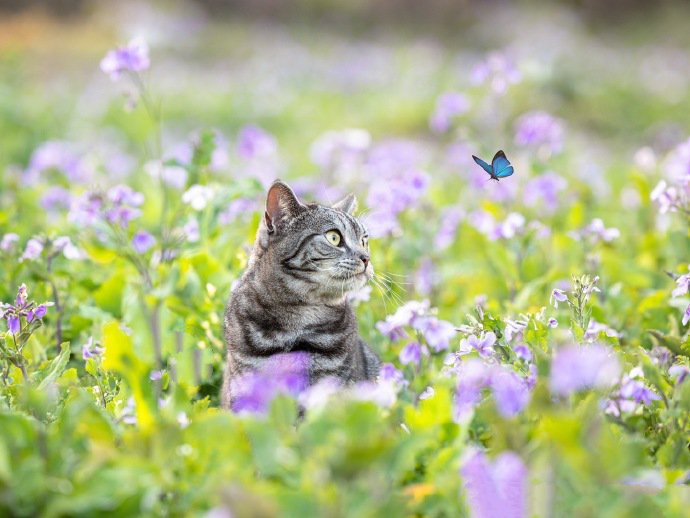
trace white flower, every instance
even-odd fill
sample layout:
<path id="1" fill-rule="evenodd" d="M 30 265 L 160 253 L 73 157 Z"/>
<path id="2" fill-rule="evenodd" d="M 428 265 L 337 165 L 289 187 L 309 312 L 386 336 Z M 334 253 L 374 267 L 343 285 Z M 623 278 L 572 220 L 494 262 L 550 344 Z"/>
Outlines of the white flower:
<path id="1" fill-rule="evenodd" d="M 182 201 L 187 204 L 188 204 L 195 210 L 200 211 L 204 209 L 212 199 L 214 194 L 212 189 L 209 187 L 196 184 L 188 189 L 182 196 Z"/>

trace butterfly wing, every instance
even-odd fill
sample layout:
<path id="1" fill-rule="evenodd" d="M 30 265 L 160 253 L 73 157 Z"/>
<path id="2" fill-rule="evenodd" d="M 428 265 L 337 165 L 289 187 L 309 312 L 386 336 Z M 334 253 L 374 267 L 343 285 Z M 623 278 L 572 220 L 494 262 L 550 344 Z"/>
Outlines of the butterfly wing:
<path id="1" fill-rule="evenodd" d="M 489 175 L 493 177 L 494 175 L 494 171 L 492 165 L 490 165 L 479 157 L 472 155 L 473 160 L 485 170 Z"/>
<path id="2" fill-rule="evenodd" d="M 502 150 L 499 150 L 496 154 L 492 160 L 492 166 L 495 176 L 499 178 L 504 178 L 510 176 L 514 173 L 514 168 L 511 164 Z"/>

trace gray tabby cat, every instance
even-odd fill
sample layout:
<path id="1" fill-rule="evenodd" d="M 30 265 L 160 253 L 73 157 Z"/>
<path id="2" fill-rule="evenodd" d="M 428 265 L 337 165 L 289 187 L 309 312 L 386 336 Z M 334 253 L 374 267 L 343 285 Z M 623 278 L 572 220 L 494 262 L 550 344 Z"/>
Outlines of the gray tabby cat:
<path id="1" fill-rule="evenodd" d="M 376 379 L 381 360 L 358 335 L 356 317 L 346 297 L 348 292 L 362 288 L 373 277 L 373 267 L 370 262 L 367 230 L 352 214 L 356 206 L 355 196 L 350 195 L 332 207 L 301 203 L 287 184 L 276 180 L 268 191 L 266 208 L 246 270 L 234 289 L 225 313 L 224 330 L 228 353 L 221 403 L 227 408 L 232 407 L 233 395 L 232 381 L 245 373 L 260 370 L 275 354 L 300 351 L 308 354 L 310 385 L 329 375 L 346 383 Z"/>

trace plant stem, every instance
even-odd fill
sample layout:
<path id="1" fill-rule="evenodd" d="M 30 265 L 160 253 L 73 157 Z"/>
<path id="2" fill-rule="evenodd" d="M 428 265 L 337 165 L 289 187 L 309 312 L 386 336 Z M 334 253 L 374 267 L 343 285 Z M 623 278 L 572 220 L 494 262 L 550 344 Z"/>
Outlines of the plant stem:
<path id="1" fill-rule="evenodd" d="M 51 287 L 52 295 L 53 300 L 57 316 L 56 319 L 56 347 L 58 355 L 61 351 L 62 345 L 62 323 L 63 309 L 60 302 L 58 290 L 56 285 L 50 274 L 52 269 L 52 261 L 55 256 L 49 256 L 47 262 L 48 281 Z"/>

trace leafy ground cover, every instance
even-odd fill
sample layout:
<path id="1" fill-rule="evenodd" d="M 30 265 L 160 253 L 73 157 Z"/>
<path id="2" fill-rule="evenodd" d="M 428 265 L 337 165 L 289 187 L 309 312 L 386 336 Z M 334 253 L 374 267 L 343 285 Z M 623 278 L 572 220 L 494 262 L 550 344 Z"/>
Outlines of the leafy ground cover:
<path id="1" fill-rule="evenodd" d="M 152 11 L 140 5 L 137 12 L 96 14 L 86 26 L 65 26 L 37 17 L 3 21 L 9 39 L 0 38 L 0 302 L 0 511 L 15 516 L 161 515 L 258 516 L 685 516 L 690 505 L 690 397 L 689 278 L 690 144 L 687 118 L 690 59 L 679 13 L 601 34 L 566 10 L 479 12 L 475 21 L 451 42 L 394 30 L 354 37 L 306 27 L 212 22 L 195 12 Z M 217 408 L 224 354 L 223 307 L 247 260 L 267 186 L 276 176 L 288 180 L 304 199 L 332 202 L 349 191 L 357 192 L 370 233 L 376 280 L 353 298 L 362 334 L 386 362 L 377 383 L 342 392 L 328 382 L 300 392 L 276 377 L 251 388 L 251 403 L 237 415 Z M 504 148 L 517 173 L 495 184 L 471 159 L 472 154 L 490 158 L 498 148 Z M 498 36 L 489 29 L 500 21 L 507 28 Z"/>

